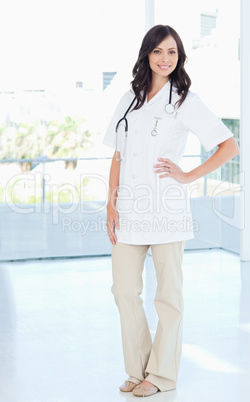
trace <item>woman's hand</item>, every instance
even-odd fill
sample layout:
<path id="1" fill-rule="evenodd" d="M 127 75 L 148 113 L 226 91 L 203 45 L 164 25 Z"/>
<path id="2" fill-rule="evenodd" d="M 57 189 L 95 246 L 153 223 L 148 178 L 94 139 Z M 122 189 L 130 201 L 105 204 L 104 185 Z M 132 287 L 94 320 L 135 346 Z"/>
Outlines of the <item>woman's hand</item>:
<path id="1" fill-rule="evenodd" d="M 168 159 L 158 158 L 159 163 L 153 166 L 157 169 L 155 173 L 162 173 L 160 176 L 161 178 L 166 177 L 172 177 L 178 181 L 182 183 L 189 183 L 194 181 L 208 174 L 217 169 L 223 165 L 228 161 L 234 157 L 239 154 L 239 149 L 238 145 L 236 141 L 232 136 L 230 138 L 218 144 L 218 148 L 206 161 L 189 172 L 185 173 L 182 171 L 178 165 L 176 165 Z"/>
<path id="2" fill-rule="evenodd" d="M 170 177 L 174 178 L 176 180 L 181 183 L 188 183 L 188 173 L 183 172 L 181 168 L 168 159 L 162 158 L 158 158 L 157 161 L 160 162 L 155 165 L 154 164 L 155 172 L 157 173 L 161 173 L 159 177 L 161 178 Z"/>
<path id="3" fill-rule="evenodd" d="M 110 241 L 113 245 L 115 245 L 117 241 L 117 238 L 115 232 L 115 228 L 119 229 L 119 215 L 114 205 L 108 204 L 107 207 L 107 220 L 106 225 L 107 229 L 107 233 L 109 237 Z"/>

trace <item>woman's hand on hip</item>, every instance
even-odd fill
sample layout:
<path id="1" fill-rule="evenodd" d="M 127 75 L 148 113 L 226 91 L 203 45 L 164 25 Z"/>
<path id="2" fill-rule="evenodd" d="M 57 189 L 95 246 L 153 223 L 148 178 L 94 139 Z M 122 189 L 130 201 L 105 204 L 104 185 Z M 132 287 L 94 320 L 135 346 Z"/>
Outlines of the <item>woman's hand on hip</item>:
<path id="1" fill-rule="evenodd" d="M 160 178 L 171 177 L 181 183 L 187 183 L 189 182 L 188 177 L 188 173 L 183 172 L 181 168 L 177 165 L 172 162 L 171 160 L 163 158 L 158 158 L 157 160 L 157 164 L 154 165 L 155 171 L 156 173 L 160 173 Z"/>
<path id="2" fill-rule="evenodd" d="M 108 204 L 107 207 L 107 220 L 106 225 L 107 229 L 107 233 L 109 237 L 110 242 L 114 245 L 116 244 L 117 240 L 117 238 L 115 232 L 115 228 L 119 229 L 119 215 L 114 205 Z"/>

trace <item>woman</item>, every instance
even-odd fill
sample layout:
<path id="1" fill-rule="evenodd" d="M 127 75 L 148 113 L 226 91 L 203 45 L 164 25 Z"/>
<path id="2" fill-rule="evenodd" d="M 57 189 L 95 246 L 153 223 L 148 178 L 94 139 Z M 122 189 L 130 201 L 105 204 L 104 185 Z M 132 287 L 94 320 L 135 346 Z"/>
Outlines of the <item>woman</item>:
<path id="1" fill-rule="evenodd" d="M 104 143 L 116 150 L 111 164 L 109 198 L 107 208 L 107 223 L 108 235 L 112 245 L 113 292 L 120 314 L 125 367 L 129 378 L 119 389 L 125 392 L 132 392 L 136 396 L 148 396 L 160 391 L 173 390 L 176 386 L 181 354 L 183 308 L 182 285 L 182 260 L 185 241 L 193 237 L 189 204 L 187 200 L 185 184 L 190 183 L 218 168 L 240 152 L 231 132 L 201 101 L 198 96 L 189 90 L 191 81 L 184 68 L 186 56 L 182 42 L 176 31 L 169 26 L 157 25 L 148 31 L 143 40 L 137 61 L 133 70 L 132 90 L 126 93 L 121 99 L 104 139 Z M 155 338 L 152 342 L 140 295 L 142 291 L 142 274 L 145 258 L 150 245 L 156 270 L 157 286 L 155 305 L 159 319 Z M 182 171 L 178 164 L 183 155 L 189 130 L 193 132 L 199 139 L 207 151 L 219 146 L 216 152 L 204 163 L 188 172 Z M 128 124 L 128 134 L 124 133 Z"/>

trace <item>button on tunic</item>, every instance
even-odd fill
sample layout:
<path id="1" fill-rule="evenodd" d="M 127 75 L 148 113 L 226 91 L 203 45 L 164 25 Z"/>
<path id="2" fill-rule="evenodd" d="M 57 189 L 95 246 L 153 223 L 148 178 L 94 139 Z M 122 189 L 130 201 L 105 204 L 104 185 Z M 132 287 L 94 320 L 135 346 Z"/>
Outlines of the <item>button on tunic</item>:
<path id="1" fill-rule="evenodd" d="M 130 244 L 159 244 L 187 240 L 193 237 L 192 221 L 189 201 L 185 185 L 170 177 L 160 178 L 154 167 L 158 158 L 167 158 L 177 165 L 183 156 L 189 131 L 196 135 L 205 149 L 209 151 L 222 142 L 233 136 L 231 131 L 205 106 L 197 95 L 190 91 L 181 106 L 171 115 L 166 113 L 165 107 L 169 99 L 170 83 L 168 82 L 149 102 L 145 101 L 144 105 L 139 109 L 130 111 L 127 116 L 128 124 L 128 135 L 125 142 L 124 126 L 120 126 L 117 134 L 115 129 L 117 123 L 123 116 L 134 97 L 134 92 L 128 91 L 120 101 L 108 128 L 103 143 L 115 149 L 116 145 L 116 135 L 118 140 L 117 150 L 124 156 L 120 168 L 119 187 L 116 207 L 119 213 L 120 229 L 116 231 L 118 242 Z M 172 104 L 174 105 L 180 98 L 173 86 Z M 153 130 L 157 131 L 156 135 L 151 134 Z"/>

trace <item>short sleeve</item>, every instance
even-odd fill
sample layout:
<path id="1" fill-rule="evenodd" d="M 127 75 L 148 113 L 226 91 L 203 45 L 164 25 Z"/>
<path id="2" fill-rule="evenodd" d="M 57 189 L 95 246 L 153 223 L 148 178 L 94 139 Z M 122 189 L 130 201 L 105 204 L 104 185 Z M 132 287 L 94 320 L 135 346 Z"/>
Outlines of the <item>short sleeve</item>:
<path id="1" fill-rule="evenodd" d="M 183 123 L 184 127 L 190 131 L 199 138 L 200 141 L 206 151 L 210 151 L 219 144 L 233 136 L 233 134 L 226 126 L 211 110 L 207 108 L 201 100 L 198 95 L 194 94 L 191 99 L 187 99 L 189 103 L 185 111 L 183 119 Z"/>
<path id="2" fill-rule="evenodd" d="M 112 148 L 112 149 L 116 149 L 116 127 L 117 123 L 124 115 L 130 103 L 134 96 L 129 90 L 121 99 L 116 109 L 106 132 L 103 140 L 103 144 L 108 146 Z M 120 151 L 122 146 L 121 147 L 120 141 L 122 137 L 118 135 L 117 142 L 117 151 Z"/>

